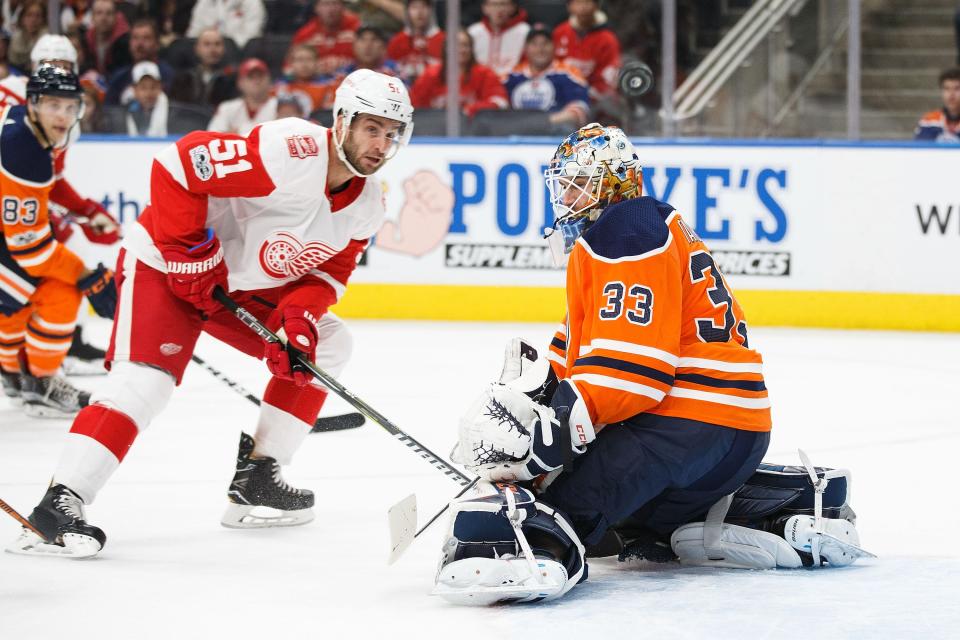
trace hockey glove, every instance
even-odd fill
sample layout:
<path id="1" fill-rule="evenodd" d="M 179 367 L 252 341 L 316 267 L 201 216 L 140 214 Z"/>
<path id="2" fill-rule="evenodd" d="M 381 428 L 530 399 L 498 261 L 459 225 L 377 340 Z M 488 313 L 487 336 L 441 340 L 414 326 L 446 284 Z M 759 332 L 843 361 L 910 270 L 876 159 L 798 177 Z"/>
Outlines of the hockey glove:
<path id="1" fill-rule="evenodd" d="M 77 281 L 77 287 L 87 298 L 97 315 L 104 318 L 113 318 L 115 313 L 117 301 L 117 292 L 113 271 L 107 268 L 102 263 L 87 276 Z"/>
<path id="2" fill-rule="evenodd" d="M 312 360 L 319 337 L 316 320 L 310 312 L 304 308 L 296 305 L 289 305 L 273 312 L 266 325 L 281 338 L 281 343 L 269 343 L 265 345 L 264 356 L 268 368 L 273 375 L 281 379 L 292 381 L 299 387 L 307 384 L 313 377 L 298 362 L 300 356 Z"/>
<path id="3" fill-rule="evenodd" d="M 558 380 L 548 360 L 539 356 L 537 350 L 523 339 L 518 337 L 510 340 L 505 349 L 503 368 L 499 379 L 500 383 L 522 392 L 536 402 L 542 404 L 549 404 L 557 388 Z"/>
<path id="4" fill-rule="evenodd" d="M 217 285 L 228 291 L 227 277 L 228 273 L 221 244 L 209 229 L 207 239 L 202 243 L 190 248 L 177 245 L 164 245 L 159 248 L 166 265 L 168 285 L 174 294 L 199 310 L 209 316 L 219 309 L 219 304 L 211 296 Z"/>
<path id="5" fill-rule="evenodd" d="M 74 216 L 89 241 L 94 243 L 110 245 L 118 242 L 120 228 L 118 223 L 100 203 L 91 199 L 85 199 L 86 205 L 82 211 L 74 212 Z"/>
<path id="6" fill-rule="evenodd" d="M 67 211 L 50 203 L 48 210 L 48 214 L 53 235 L 56 241 L 61 243 L 65 243 L 71 238 L 74 231 L 71 221 L 71 217 Z"/>
<path id="7" fill-rule="evenodd" d="M 563 381 L 554 398 L 564 404 L 548 407 L 535 403 L 523 393 L 504 385 L 494 384 L 484 391 L 460 422 L 460 436 L 455 458 L 482 478 L 491 481 L 527 481 L 561 468 L 575 456 L 584 452 L 586 445 L 596 437 L 584 405 L 571 382 Z"/>

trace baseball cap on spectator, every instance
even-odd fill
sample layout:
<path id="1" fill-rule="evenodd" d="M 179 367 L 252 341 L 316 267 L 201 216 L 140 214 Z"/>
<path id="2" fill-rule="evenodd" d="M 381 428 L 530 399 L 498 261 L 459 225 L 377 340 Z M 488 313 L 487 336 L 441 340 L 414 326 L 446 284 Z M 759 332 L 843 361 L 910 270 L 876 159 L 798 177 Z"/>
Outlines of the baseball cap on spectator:
<path id="1" fill-rule="evenodd" d="M 242 78 L 247 76 L 255 72 L 260 72 L 269 75 L 269 69 L 266 63 L 262 60 L 258 58 L 248 58 L 241 63 L 238 70 L 238 76 Z"/>
<path id="2" fill-rule="evenodd" d="M 302 117 L 307 117 L 310 113 L 312 104 L 309 97 L 300 92 L 281 92 L 276 95 L 278 108 L 282 105 L 291 105 L 296 107 L 302 115 Z"/>
<path id="3" fill-rule="evenodd" d="M 552 31 L 544 23 L 534 23 L 526 35 L 525 42 L 529 42 L 535 37 L 542 36 L 552 40 Z"/>
<path id="4" fill-rule="evenodd" d="M 387 44 L 388 39 L 383 30 L 373 26 L 367 25 L 363 26 L 359 27 L 355 33 L 355 38 L 358 39 L 364 34 L 369 33 L 373 35 L 378 39 Z"/>
<path id="5" fill-rule="evenodd" d="M 132 72 L 132 78 L 133 84 L 137 84 L 145 77 L 151 77 L 157 80 L 161 80 L 161 76 L 159 68 L 155 62 L 149 61 L 142 61 L 133 66 Z"/>

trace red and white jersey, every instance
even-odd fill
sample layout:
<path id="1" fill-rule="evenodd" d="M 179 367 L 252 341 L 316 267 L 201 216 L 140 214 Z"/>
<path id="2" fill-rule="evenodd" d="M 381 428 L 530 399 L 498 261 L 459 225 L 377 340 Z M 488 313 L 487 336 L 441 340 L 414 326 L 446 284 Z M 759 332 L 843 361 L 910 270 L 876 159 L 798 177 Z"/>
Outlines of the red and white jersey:
<path id="1" fill-rule="evenodd" d="M 354 176 L 343 190 L 331 195 L 327 188 L 328 150 L 332 143 L 328 129 L 295 117 L 259 125 L 247 137 L 215 132 L 192 132 L 156 155 L 151 176 L 151 202 L 124 240 L 126 249 L 152 268 L 166 273 L 166 267 L 158 246 L 173 245 L 192 247 L 204 242 L 210 230 L 220 239 L 229 273 L 229 290 L 258 290 L 279 287 L 301 280 L 326 283 L 339 299 L 363 249 L 382 225 L 385 215 L 380 183 Z"/>
<path id="2" fill-rule="evenodd" d="M 24 104 L 26 100 L 26 87 L 29 76 L 16 76 L 10 75 L 0 81 L 0 108 L 7 106 L 14 106 Z"/>

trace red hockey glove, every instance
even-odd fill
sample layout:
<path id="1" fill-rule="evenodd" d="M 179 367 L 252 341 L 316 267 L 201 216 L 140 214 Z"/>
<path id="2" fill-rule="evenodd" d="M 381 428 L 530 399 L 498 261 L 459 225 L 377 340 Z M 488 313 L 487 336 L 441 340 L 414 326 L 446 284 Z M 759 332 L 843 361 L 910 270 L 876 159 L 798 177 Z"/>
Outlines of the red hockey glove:
<path id="1" fill-rule="evenodd" d="M 159 248 L 166 264 L 168 284 L 174 294 L 209 316 L 219 309 L 221 305 L 212 298 L 213 291 L 217 285 L 228 291 L 227 279 L 228 271 L 224 258 L 223 250 L 218 239 L 213 234 L 212 230 L 208 230 L 207 240 L 191 248 L 175 245 L 164 245 Z"/>
<path id="2" fill-rule="evenodd" d="M 85 199 L 86 205 L 82 211 L 73 212 L 77 221 L 89 241 L 94 243 L 107 245 L 116 243 L 119 239 L 120 226 L 117 222 L 100 203 L 90 199 Z"/>
<path id="3" fill-rule="evenodd" d="M 276 332 L 283 342 L 279 343 L 269 343 L 265 345 L 264 356 L 268 368 L 273 375 L 284 380 L 291 380 L 298 386 L 303 386 L 311 380 L 312 376 L 296 362 L 296 355 L 301 354 L 312 360 L 318 341 L 317 321 L 307 309 L 296 305 L 289 305 L 273 312 L 267 322 L 267 327 Z"/>
<path id="4" fill-rule="evenodd" d="M 74 230 L 71 224 L 71 217 L 66 211 L 58 207 L 50 206 L 48 209 L 48 215 L 52 229 L 52 233 L 56 241 L 62 243 L 66 243 L 72 235 Z"/>

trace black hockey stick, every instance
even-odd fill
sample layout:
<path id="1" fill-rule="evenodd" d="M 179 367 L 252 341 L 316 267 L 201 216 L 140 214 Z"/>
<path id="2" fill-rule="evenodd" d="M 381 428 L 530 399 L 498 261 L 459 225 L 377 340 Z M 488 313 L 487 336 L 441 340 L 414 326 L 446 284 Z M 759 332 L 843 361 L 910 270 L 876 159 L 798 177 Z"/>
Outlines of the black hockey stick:
<path id="1" fill-rule="evenodd" d="M 343 414 L 318 418 L 311 429 L 311 433 L 329 432 L 356 428 L 362 426 L 365 421 L 364 416 L 356 411 Z M 216 378 L 224 383 L 240 395 L 245 397 L 257 406 L 261 406 L 261 400 L 255 395 L 195 354 L 190 358 Z"/>
<path id="2" fill-rule="evenodd" d="M 469 486 L 474 481 L 395 425 L 389 420 L 351 392 L 330 375 L 318 367 L 304 356 L 296 355 L 297 362 L 319 381 L 373 422 L 395 437 L 429 463 L 462 486 Z M 255 316 L 237 304 L 221 287 L 216 287 L 212 296 L 240 320 L 269 344 L 281 342 L 278 336 L 261 323 Z"/>

